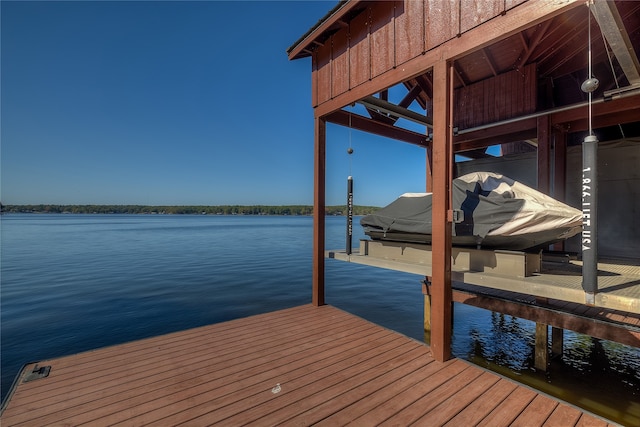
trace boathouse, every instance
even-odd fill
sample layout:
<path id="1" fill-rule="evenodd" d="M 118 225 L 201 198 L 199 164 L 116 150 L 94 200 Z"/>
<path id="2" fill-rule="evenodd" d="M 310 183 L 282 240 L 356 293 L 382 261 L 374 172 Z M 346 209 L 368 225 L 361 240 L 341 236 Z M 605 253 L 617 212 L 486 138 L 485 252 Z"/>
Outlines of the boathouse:
<path id="1" fill-rule="evenodd" d="M 536 367 L 545 369 L 548 326 L 557 345 L 565 328 L 640 348 L 640 55 L 640 2 L 567 0 L 422 0 L 370 1 L 341 1 L 286 51 L 290 59 L 311 58 L 312 94 L 315 133 L 312 304 L 253 316 L 59 358 L 25 364 L 0 411 L 1 425 L 327 425 L 359 425 L 614 426 L 608 420 L 547 396 L 451 356 L 452 302 L 457 301 L 536 321 L 538 343 Z M 433 237 L 431 245 L 364 241 L 358 250 L 325 248 L 325 207 L 327 126 L 330 122 L 424 148 L 425 189 L 433 194 Z M 599 213 L 589 226 L 590 243 L 579 236 L 541 252 L 471 250 L 452 246 L 452 227 L 458 217 L 450 202 L 452 178 L 478 169 L 504 173 L 559 200 L 585 210 L 584 179 L 597 184 Z M 325 304 L 325 260 L 329 258 L 424 275 L 425 325 L 431 330 L 430 347 Z M 585 177 L 585 160 L 596 173 Z M 598 250 L 585 255 L 584 246 Z"/>
<path id="2" fill-rule="evenodd" d="M 425 275 L 425 327 L 430 330 L 430 348 L 436 360 L 445 361 L 451 357 L 452 301 L 463 302 L 537 321 L 536 367 L 544 370 L 547 360 L 547 333 L 551 324 L 555 349 L 560 348 L 563 328 L 640 347 L 640 171 L 640 2 L 565 0 L 458 0 L 342 1 L 286 51 L 291 60 L 311 57 L 312 98 L 315 127 L 315 196 L 313 266 L 313 304 L 324 305 L 324 270 L 326 257 Z M 340 125 L 423 147 L 426 167 L 425 190 L 432 193 L 433 232 L 431 246 L 407 243 L 360 242 L 360 250 L 324 248 L 324 218 L 326 169 L 327 123 Z M 451 205 L 451 180 L 465 173 L 482 170 L 502 173 L 583 211 L 583 233 L 536 254 L 452 249 L 451 231 L 458 215 Z M 383 175 L 386 167 L 372 164 Z"/>

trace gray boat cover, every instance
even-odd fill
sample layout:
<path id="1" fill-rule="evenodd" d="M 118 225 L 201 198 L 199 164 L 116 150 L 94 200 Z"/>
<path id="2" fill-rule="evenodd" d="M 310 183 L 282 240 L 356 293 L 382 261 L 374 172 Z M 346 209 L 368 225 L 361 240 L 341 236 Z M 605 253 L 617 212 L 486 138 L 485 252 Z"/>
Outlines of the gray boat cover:
<path id="1" fill-rule="evenodd" d="M 551 243 L 572 237 L 581 231 L 582 223 L 582 212 L 505 176 L 488 172 L 476 172 L 454 179 L 452 189 L 453 209 L 461 212 L 461 218 L 452 226 L 452 243 L 456 245 L 469 245 L 511 250 L 539 249 Z M 432 230 L 432 210 L 431 193 L 405 193 L 389 205 L 369 215 L 364 216 L 360 221 L 367 235 L 374 239 L 383 239 L 430 243 Z"/>

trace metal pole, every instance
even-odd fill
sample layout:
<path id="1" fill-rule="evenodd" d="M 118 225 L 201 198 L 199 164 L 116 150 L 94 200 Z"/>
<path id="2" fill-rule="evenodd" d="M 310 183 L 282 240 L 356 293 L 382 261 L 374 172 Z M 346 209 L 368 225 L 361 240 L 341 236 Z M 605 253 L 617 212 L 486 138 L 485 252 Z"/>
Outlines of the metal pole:
<path id="1" fill-rule="evenodd" d="M 347 182 L 347 223 L 346 246 L 346 254 L 351 256 L 352 250 L 352 243 L 353 221 L 353 180 L 352 176 L 349 176 Z"/>
<path id="2" fill-rule="evenodd" d="M 595 295 L 598 291 L 598 272 L 597 268 L 598 258 L 597 243 L 598 239 L 597 230 L 597 198 L 598 194 L 597 171 L 597 154 L 598 140 L 595 135 L 587 135 L 583 142 L 582 199 L 583 224 L 582 239 L 583 281 L 582 284 L 587 304 L 595 304 Z"/>
<path id="3" fill-rule="evenodd" d="M 597 156 L 598 138 L 593 134 L 592 119 L 592 93 L 599 87 L 599 80 L 592 75 L 591 25 L 591 14 L 589 12 L 588 29 L 589 48 L 588 53 L 588 67 L 589 77 L 581 84 L 581 90 L 588 94 L 588 105 L 589 135 L 584 138 L 583 143 L 582 198 L 583 225 L 582 238 L 582 256 L 583 264 L 582 271 L 583 281 L 582 286 L 585 293 L 585 304 L 595 305 L 595 295 L 598 291 L 598 271 L 597 267 L 598 261 L 597 244 L 598 240 L 597 231 L 598 220 L 597 215 L 598 191 L 597 174 Z M 591 0 L 586 4 L 591 12 Z"/>

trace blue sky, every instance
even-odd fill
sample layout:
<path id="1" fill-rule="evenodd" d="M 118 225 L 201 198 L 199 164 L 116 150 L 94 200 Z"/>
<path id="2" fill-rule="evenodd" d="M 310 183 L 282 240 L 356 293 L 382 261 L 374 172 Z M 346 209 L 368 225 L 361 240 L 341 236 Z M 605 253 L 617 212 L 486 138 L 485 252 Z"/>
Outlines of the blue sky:
<path id="1" fill-rule="evenodd" d="M 144 204 L 148 205 L 313 204 L 313 110 L 311 104 L 311 59 L 288 61 L 286 50 L 335 5 L 334 1 L 184 2 L 1 2 L 1 201 L 5 204 Z M 421 148 L 330 125 L 327 131 L 327 204 L 345 204 L 347 175 L 355 176 L 355 204 L 383 206 L 406 191 L 424 191 L 425 155 Z M 346 152 L 350 144 L 355 150 L 351 157 Z"/>

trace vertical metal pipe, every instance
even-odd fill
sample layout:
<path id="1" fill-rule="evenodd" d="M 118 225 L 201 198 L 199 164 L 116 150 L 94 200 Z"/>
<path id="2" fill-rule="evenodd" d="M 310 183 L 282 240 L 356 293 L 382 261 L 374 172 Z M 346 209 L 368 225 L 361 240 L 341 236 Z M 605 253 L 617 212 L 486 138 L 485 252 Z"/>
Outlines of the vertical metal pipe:
<path id="1" fill-rule="evenodd" d="M 347 180 L 347 222 L 346 245 L 346 251 L 347 255 L 351 255 L 352 251 L 352 245 L 353 223 L 353 179 L 350 175 Z"/>
<path id="2" fill-rule="evenodd" d="M 598 291 L 598 272 L 597 268 L 598 258 L 597 244 L 598 240 L 597 225 L 597 199 L 598 193 L 597 170 L 597 152 L 598 140 L 595 135 L 587 135 L 583 142 L 582 200 L 583 223 L 582 238 L 583 281 L 582 285 L 585 292 L 586 304 L 595 304 L 595 295 Z"/>
<path id="3" fill-rule="evenodd" d="M 598 241 L 597 230 L 597 211 L 598 195 L 597 156 L 598 138 L 593 134 L 592 119 L 592 94 L 599 85 L 599 81 L 592 75 L 591 26 L 591 14 L 589 12 L 588 29 L 589 46 L 588 53 L 588 64 L 589 76 L 581 86 L 581 90 L 588 94 L 588 107 L 589 135 L 584 138 L 583 143 L 582 199 L 583 224 L 582 239 L 583 281 L 582 286 L 585 293 L 585 304 L 595 305 L 595 295 L 598 291 L 598 273 L 597 266 L 598 260 L 597 245 Z M 587 5 L 591 11 L 592 0 L 588 0 Z"/>

